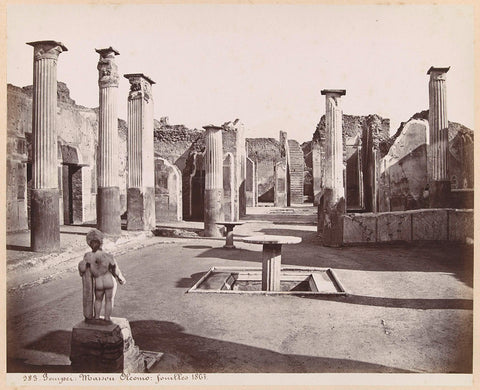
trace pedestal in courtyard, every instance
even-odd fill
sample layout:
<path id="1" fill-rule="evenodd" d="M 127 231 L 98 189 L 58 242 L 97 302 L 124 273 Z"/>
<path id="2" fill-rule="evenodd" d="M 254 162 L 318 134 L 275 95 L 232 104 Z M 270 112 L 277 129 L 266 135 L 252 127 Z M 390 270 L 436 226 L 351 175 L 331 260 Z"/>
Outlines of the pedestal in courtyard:
<path id="1" fill-rule="evenodd" d="M 301 238 L 293 236 L 281 236 L 265 235 L 263 236 L 256 236 L 244 238 L 243 241 L 247 243 L 263 244 L 262 276 L 262 291 L 280 291 L 281 269 L 281 249 L 283 244 L 295 244 L 301 242 Z"/>
<path id="2" fill-rule="evenodd" d="M 154 363 L 160 359 L 163 354 L 154 352 L 140 351 L 133 339 L 129 323 L 127 319 L 123 318 L 112 317 L 110 325 L 103 323 L 103 320 L 94 320 L 82 321 L 73 328 L 71 342 L 71 350 L 70 359 L 73 372 L 82 372 L 91 373 L 95 372 L 108 373 L 133 373 L 146 372 Z"/>
<path id="3" fill-rule="evenodd" d="M 235 226 L 243 225 L 244 223 L 245 222 L 235 221 L 225 221 L 221 222 L 216 222 L 217 225 L 221 225 L 225 226 L 226 230 L 226 243 L 223 248 L 230 249 L 235 249 L 233 237 L 233 230 Z"/>

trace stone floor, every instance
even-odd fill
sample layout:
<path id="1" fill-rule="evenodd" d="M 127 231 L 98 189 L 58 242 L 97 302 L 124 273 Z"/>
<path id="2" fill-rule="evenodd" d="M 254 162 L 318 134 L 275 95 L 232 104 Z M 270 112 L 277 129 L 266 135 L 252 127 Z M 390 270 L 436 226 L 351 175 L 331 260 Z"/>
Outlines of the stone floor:
<path id="1" fill-rule="evenodd" d="M 283 209 L 260 207 L 248 210 L 247 223 L 235 229 L 236 238 L 254 234 L 292 235 L 302 237 L 302 244 L 283 246 L 282 264 L 333 268 L 349 295 L 345 297 L 260 296 L 201 294 L 185 293 L 212 266 L 261 266 L 262 246 L 236 241 L 237 250 L 223 249 L 223 239 L 160 237 L 146 236 L 110 245 L 128 282 L 118 288 L 113 316 L 128 318 L 136 342 L 142 349 L 165 352 L 162 360 L 153 367 L 153 372 L 296 373 L 467 373 L 472 372 L 473 274 L 473 246 L 435 243 L 416 243 L 337 248 L 319 246 L 315 223 L 315 210 L 312 206 Z M 22 254 L 21 234 L 7 237 L 8 249 L 7 340 L 7 372 L 68 372 L 71 328 L 82 318 L 81 299 L 81 280 L 76 270 L 79 257 L 87 248 L 84 243 L 87 227 L 62 227 L 62 246 L 71 248 L 71 257 L 52 256 L 36 262 L 34 254 Z M 201 223 L 183 222 L 159 226 L 196 231 L 202 227 Z"/>

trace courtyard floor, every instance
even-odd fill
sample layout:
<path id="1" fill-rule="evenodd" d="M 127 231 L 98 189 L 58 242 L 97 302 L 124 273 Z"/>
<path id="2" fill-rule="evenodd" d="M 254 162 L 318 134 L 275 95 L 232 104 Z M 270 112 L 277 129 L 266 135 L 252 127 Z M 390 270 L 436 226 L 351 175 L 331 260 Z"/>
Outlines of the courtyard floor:
<path id="1" fill-rule="evenodd" d="M 122 242 L 110 246 L 128 283 L 118 288 L 113 316 L 128 318 L 136 344 L 142 349 L 164 352 L 162 359 L 152 368 L 152 372 L 303 373 L 472 373 L 473 305 L 473 247 L 448 243 L 417 243 L 328 248 L 321 246 L 316 232 L 314 207 L 280 209 L 260 207 L 248 209 L 245 225 L 235 228 L 236 238 L 257 234 L 291 235 L 301 237 L 303 243 L 283 246 L 282 264 L 332 268 L 347 291 L 347 296 L 327 297 L 203 294 L 185 293 L 213 266 L 261 266 L 262 246 L 236 241 L 234 250 L 223 249 L 224 239 L 163 237 L 126 233 Z M 82 253 L 88 251 L 84 238 L 90 227 L 63 226 L 61 235 L 63 253 L 43 257 L 28 251 L 28 232 L 7 236 L 7 372 L 69 372 L 70 339 L 72 327 L 82 320 L 82 282 L 76 269 Z M 204 224 L 196 222 L 180 222 L 161 225 L 165 228 L 199 231 Z"/>

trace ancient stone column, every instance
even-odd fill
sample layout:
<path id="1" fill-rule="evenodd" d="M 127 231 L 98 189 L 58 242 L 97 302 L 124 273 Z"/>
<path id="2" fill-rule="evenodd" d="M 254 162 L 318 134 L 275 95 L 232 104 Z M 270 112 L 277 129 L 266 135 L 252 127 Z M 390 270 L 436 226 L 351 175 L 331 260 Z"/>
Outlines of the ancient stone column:
<path id="1" fill-rule="evenodd" d="M 34 50 L 33 73 L 32 141 L 32 176 L 33 182 L 31 196 L 31 247 L 33 251 L 49 251 L 58 249 L 60 245 L 59 216 L 59 189 L 58 176 L 56 115 L 57 109 L 57 62 L 59 54 L 68 49 L 61 43 L 54 41 L 37 41 L 26 44 L 33 46 Z"/>
<path id="2" fill-rule="evenodd" d="M 123 76 L 130 81 L 130 90 L 128 98 L 128 135 L 127 139 L 128 169 L 127 210 L 127 230 L 150 230 L 155 228 L 155 212 L 154 161 L 153 108 L 152 85 L 156 83 L 143 74 L 127 74 Z"/>
<path id="3" fill-rule="evenodd" d="M 204 236 L 209 237 L 219 237 L 222 236 L 216 223 L 223 220 L 223 216 L 222 204 L 223 200 L 223 162 L 222 127 L 210 125 L 203 128 L 206 130 L 205 141 L 206 145 L 205 156 L 205 179 L 204 212 Z"/>
<path id="4" fill-rule="evenodd" d="M 98 81 L 99 89 L 99 131 L 97 167 L 98 174 L 97 177 L 98 186 L 97 197 L 97 225 L 98 229 L 106 234 L 117 236 L 121 233 L 119 184 L 119 160 L 118 151 L 119 147 L 118 132 L 117 97 L 119 78 L 117 65 L 115 63 L 115 56 L 120 53 L 111 47 L 104 49 L 95 49 L 100 56 L 97 68 L 99 72 L 99 77 Z"/>
<path id="5" fill-rule="evenodd" d="M 431 67 L 427 73 L 430 77 L 429 86 L 429 146 L 432 164 L 430 181 L 429 198 L 430 207 L 448 207 L 450 194 L 450 180 L 448 172 L 448 123 L 446 101 L 446 77 L 449 67 L 442 68 L 436 67 Z"/>
<path id="6" fill-rule="evenodd" d="M 346 94 L 346 90 L 322 90 L 321 94 L 326 96 L 326 117 L 325 162 L 324 190 L 323 215 L 323 242 L 325 246 L 340 246 L 343 241 L 343 216 L 346 212 L 344 174 L 344 143 L 342 131 L 343 112 L 341 106 L 341 96 Z"/>

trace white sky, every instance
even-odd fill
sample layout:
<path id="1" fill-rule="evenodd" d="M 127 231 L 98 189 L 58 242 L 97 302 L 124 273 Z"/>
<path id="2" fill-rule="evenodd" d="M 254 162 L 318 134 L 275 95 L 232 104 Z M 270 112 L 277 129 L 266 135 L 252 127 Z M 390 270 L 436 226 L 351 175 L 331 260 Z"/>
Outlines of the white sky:
<path id="1" fill-rule="evenodd" d="M 375 113 L 391 119 L 391 132 L 416 112 L 428 108 L 428 77 L 426 73 L 430 66 L 452 66 L 447 75 L 448 120 L 459 122 L 473 129 L 474 117 L 474 35 L 473 12 L 471 6 L 404 6 L 262 5 L 42 5 L 9 5 L 7 9 L 7 81 L 18 86 L 32 85 L 33 48 L 24 43 L 44 39 L 62 41 L 69 50 L 59 56 L 57 80 L 66 82 L 76 103 L 89 107 L 98 107 L 97 63 L 99 56 L 93 49 L 112 46 L 121 53 L 117 58 L 120 75 L 128 73 L 144 73 L 154 80 L 155 117 L 168 116 L 171 124 L 181 124 L 199 128 L 207 124 L 219 124 L 239 117 L 247 127 L 246 137 L 277 137 L 280 130 L 288 131 L 288 136 L 301 142 L 310 140 L 316 125 L 325 111 L 324 97 L 319 94 L 321 89 L 331 88 L 348 90 L 343 102 L 344 114 L 364 115 Z M 129 82 L 121 76 L 118 106 L 120 118 L 126 119 L 126 107 Z"/>

